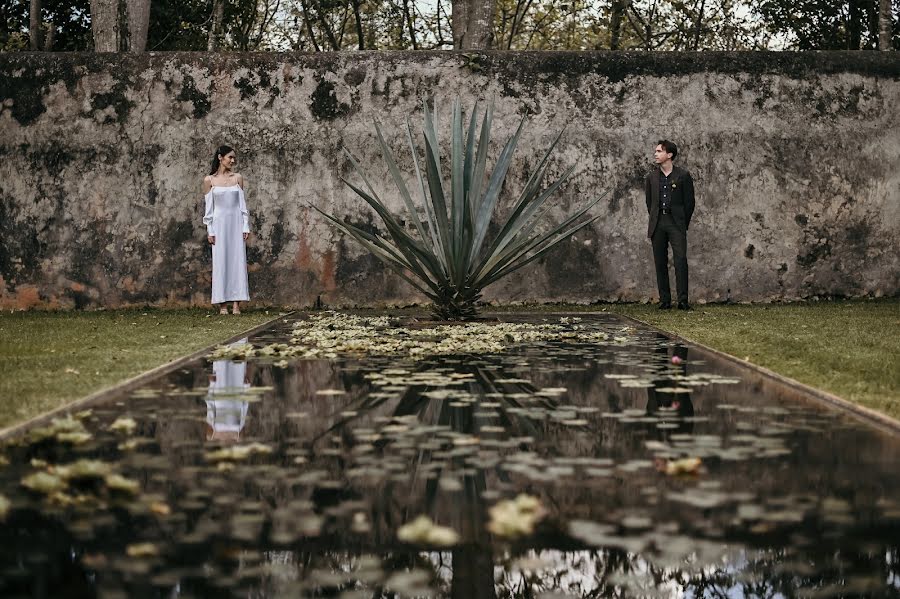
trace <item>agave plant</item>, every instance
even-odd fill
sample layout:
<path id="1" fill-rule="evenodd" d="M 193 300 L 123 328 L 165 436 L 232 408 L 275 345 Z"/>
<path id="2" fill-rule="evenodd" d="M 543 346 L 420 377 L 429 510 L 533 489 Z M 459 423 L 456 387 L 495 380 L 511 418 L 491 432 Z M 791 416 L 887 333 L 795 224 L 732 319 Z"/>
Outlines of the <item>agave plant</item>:
<path id="1" fill-rule="evenodd" d="M 527 181 L 505 222 L 496 234 L 488 238 L 489 226 L 525 122 L 524 116 L 513 135 L 507 140 L 489 176 L 486 171 L 493 107 L 488 105 L 478 128 L 479 106 L 474 105 L 468 126 L 464 124 L 459 100 L 453 103 L 450 152 L 449 186 L 442 175 L 440 150 L 435 112 L 424 106 L 424 166 L 421 162 L 413 140 L 412 127 L 407 120 L 407 137 L 424 208 L 423 222 L 379 124 L 375 124 L 378 141 L 392 178 L 407 208 L 414 230 L 405 228 L 400 218 L 389 211 L 355 158 L 347 151 L 347 156 L 362 179 L 365 189 L 343 178 L 345 183 L 374 209 L 384 222 L 388 237 L 373 234 L 319 210 L 331 223 L 355 239 L 404 279 L 432 300 L 434 316 L 447 320 L 465 320 L 477 316 L 477 304 L 487 286 L 538 258 L 598 217 L 579 221 L 602 197 L 592 200 L 546 232 L 535 231 L 550 208 L 545 203 L 571 175 L 575 167 L 571 167 L 548 186 L 542 186 L 550 155 L 562 135 L 560 131 Z"/>

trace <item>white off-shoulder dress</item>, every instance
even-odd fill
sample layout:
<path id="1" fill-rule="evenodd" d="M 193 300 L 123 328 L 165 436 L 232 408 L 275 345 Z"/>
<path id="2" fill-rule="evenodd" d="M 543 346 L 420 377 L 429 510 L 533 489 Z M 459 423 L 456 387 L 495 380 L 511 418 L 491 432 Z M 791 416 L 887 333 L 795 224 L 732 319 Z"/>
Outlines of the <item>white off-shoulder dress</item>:
<path id="1" fill-rule="evenodd" d="M 238 185 L 231 186 L 213 186 L 205 197 L 205 213 L 203 219 L 208 231 L 208 235 L 215 237 L 215 242 L 212 246 L 212 261 L 213 265 L 211 303 L 215 304 L 233 301 L 248 301 L 249 295 L 245 244 L 242 233 L 249 233 L 249 215 L 243 189 Z"/>

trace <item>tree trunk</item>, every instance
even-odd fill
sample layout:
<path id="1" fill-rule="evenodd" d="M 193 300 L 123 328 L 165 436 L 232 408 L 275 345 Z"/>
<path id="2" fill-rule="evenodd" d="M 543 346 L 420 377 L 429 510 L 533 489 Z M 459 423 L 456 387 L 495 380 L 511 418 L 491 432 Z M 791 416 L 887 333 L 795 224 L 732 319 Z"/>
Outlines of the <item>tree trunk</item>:
<path id="1" fill-rule="evenodd" d="M 446 43 L 441 25 L 442 0 L 437 0 L 436 11 L 436 20 L 437 38 L 438 47 L 443 47 Z M 444 14 L 446 15 L 446 10 L 443 10 Z M 452 33 L 452 22 L 451 24 L 451 35 Z"/>
<path id="2" fill-rule="evenodd" d="M 149 23 L 151 0 L 127 0 L 127 6 L 129 41 L 128 47 L 130 52 L 137 53 L 143 53 L 146 49 L 147 39 Z"/>
<path id="3" fill-rule="evenodd" d="M 451 599 L 496 599 L 493 566 L 493 556 L 488 548 L 471 548 L 464 550 L 453 550 L 452 555 L 452 562 L 453 566 L 450 595 Z"/>
<path id="4" fill-rule="evenodd" d="M 892 49 L 892 4 L 891 0 L 880 0 L 879 5 L 879 37 L 878 48 L 882 51 L 888 51 Z"/>
<path id="5" fill-rule="evenodd" d="M 358 40 L 358 46 L 359 50 L 364 50 L 365 48 L 364 34 L 360 11 L 360 0 L 352 0 L 352 3 L 356 28 Z"/>
<path id="6" fill-rule="evenodd" d="M 42 36 L 43 31 L 41 13 L 42 9 L 40 0 L 30 0 L 29 15 L 29 50 L 36 51 L 43 49 Z"/>
<path id="7" fill-rule="evenodd" d="M 90 0 L 91 26 L 95 52 L 119 52 L 120 36 L 119 5 L 118 0 Z"/>
<path id="8" fill-rule="evenodd" d="M 219 47 L 220 36 L 225 4 L 225 0 L 214 0 L 212 12 L 212 23 L 208 38 L 207 51 L 217 51 Z"/>
<path id="9" fill-rule="evenodd" d="M 496 0 L 472 0 L 468 13 L 467 42 L 465 45 L 468 49 L 489 49 L 493 46 L 494 26 L 494 17 L 496 5 Z"/>
<path id="10" fill-rule="evenodd" d="M 451 0 L 451 24 L 453 36 L 453 45 L 454 49 L 462 49 L 468 24 L 468 5 L 471 0 Z"/>
<path id="11" fill-rule="evenodd" d="M 403 10 L 410 37 L 412 49 L 417 50 L 418 49 L 415 35 L 415 31 L 412 11 L 409 5 L 409 0 L 403 0 Z"/>
<path id="12" fill-rule="evenodd" d="M 43 44 L 42 49 L 45 51 L 50 51 L 52 50 L 55 37 L 55 25 L 51 22 L 49 26 L 43 39 Z"/>
<path id="13" fill-rule="evenodd" d="M 622 21 L 625 10 L 625 0 L 612 0 L 610 27 L 610 50 L 616 50 L 620 49 L 621 37 Z"/>
<path id="14" fill-rule="evenodd" d="M 319 0 L 312 0 L 318 17 L 319 22 L 326 35 L 327 40 L 331 46 L 332 50 L 339 51 L 340 47 L 332 29 L 327 20 L 323 9 Z"/>
<path id="15" fill-rule="evenodd" d="M 311 19 L 309 16 L 305 0 L 301 0 L 301 4 L 302 14 L 306 30 L 314 49 L 317 52 L 321 51 L 315 36 L 315 33 L 312 27 Z"/>
<path id="16" fill-rule="evenodd" d="M 861 45 L 863 18 L 863 12 L 860 4 L 862 0 L 850 0 L 849 3 L 848 17 L 849 21 L 848 26 L 848 31 L 849 35 L 848 46 L 848 50 L 859 50 Z"/>
<path id="17" fill-rule="evenodd" d="M 493 21 L 496 4 L 496 0 L 452 0 L 452 24 L 455 49 L 470 49 L 483 50 L 491 48 L 493 40 L 494 26 Z"/>
<path id="18" fill-rule="evenodd" d="M 703 18 L 704 11 L 705 5 L 705 0 L 701 0 L 697 18 L 695 24 L 693 44 L 693 50 L 697 51 L 699 47 L 699 43 L 701 35 Z"/>

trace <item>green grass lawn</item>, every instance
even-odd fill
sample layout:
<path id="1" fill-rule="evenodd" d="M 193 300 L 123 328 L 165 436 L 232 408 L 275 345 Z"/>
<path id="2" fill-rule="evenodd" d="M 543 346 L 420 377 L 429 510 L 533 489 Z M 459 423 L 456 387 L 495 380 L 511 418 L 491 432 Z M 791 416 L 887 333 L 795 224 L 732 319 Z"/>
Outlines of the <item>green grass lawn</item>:
<path id="1" fill-rule="evenodd" d="M 129 378 L 179 357 L 228 338 L 277 316 L 277 311 L 250 311 L 238 316 L 221 316 L 207 309 L 164 310 L 144 309 L 83 312 L 0 312 L 0 362 L 3 371 L 0 377 L 0 428 L 34 416 Z"/>
<path id="2" fill-rule="evenodd" d="M 782 304 L 727 305 L 696 305 L 691 312 L 657 310 L 655 305 L 628 304 L 600 306 L 608 311 L 633 317 L 686 338 L 709 346 L 893 417 L 900 420 L 900 299 L 883 299 Z"/>

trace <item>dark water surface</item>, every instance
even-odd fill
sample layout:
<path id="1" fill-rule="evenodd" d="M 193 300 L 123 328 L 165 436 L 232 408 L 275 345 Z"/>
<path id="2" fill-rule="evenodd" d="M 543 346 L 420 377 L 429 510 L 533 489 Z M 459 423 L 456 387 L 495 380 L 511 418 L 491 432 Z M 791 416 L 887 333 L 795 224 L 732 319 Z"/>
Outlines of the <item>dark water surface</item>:
<path id="1" fill-rule="evenodd" d="M 636 330 L 610 316 L 586 315 L 566 322 L 610 335 L 607 344 L 585 343 L 574 339 L 512 344 L 501 354 L 410 359 L 391 357 L 308 359 L 259 357 L 244 361 L 199 361 L 134 392 L 94 405 L 90 412 L 4 443 L 0 493 L 10 502 L 0 533 L 0 597 L 736 597 L 900 597 L 900 440 L 697 349 L 679 346 L 650 331 Z M 493 506 L 523 494 L 536 498 L 541 511 L 532 532 L 507 537 L 487 531 Z M 401 542 L 397 530 L 422 515 L 455 532 L 459 542 L 445 548 L 438 539 Z M 285 320 L 249 341 L 258 346 L 289 340 L 293 322 Z M 503 320 L 560 323 L 560 317 L 530 315 Z"/>

